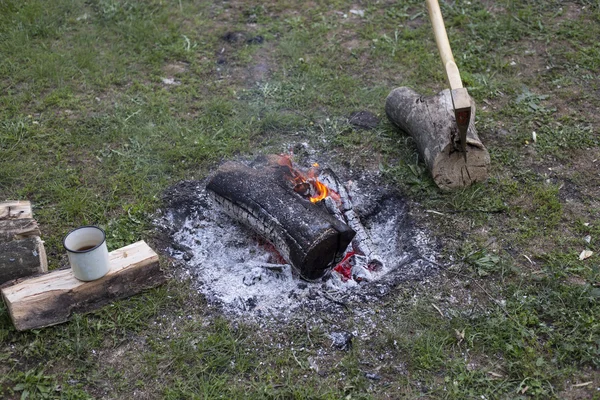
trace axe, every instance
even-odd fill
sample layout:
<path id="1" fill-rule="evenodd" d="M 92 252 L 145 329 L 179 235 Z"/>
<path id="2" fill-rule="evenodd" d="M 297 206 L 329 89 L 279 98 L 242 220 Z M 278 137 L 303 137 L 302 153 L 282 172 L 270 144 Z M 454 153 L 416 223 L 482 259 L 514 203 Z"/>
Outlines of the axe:
<path id="1" fill-rule="evenodd" d="M 463 87 L 459 71 L 454 59 L 447 35 L 438 0 L 426 0 L 428 10 L 440 56 L 445 68 L 446 74 L 449 82 L 455 117 L 460 139 L 460 146 L 466 162 L 467 154 L 467 132 L 471 118 L 471 100 L 466 88 Z"/>

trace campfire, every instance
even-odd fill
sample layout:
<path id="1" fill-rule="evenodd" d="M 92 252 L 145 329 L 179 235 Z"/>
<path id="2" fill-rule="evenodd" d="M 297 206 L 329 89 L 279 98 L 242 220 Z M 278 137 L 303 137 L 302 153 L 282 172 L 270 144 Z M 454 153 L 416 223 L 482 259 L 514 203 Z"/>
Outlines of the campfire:
<path id="1" fill-rule="evenodd" d="M 299 309 L 317 310 L 334 309 L 350 302 L 370 302 L 386 294 L 402 281 L 421 280 L 436 268 L 426 260 L 436 258 L 429 236 L 410 221 L 406 203 L 396 190 L 382 182 L 377 172 L 344 170 L 345 180 L 336 175 L 331 168 L 323 167 L 312 160 L 298 166 L 289 154 L 262 157 L 252 162 L 229 162 L 224 164 L 205 181 L 184 181 L 169 189 L 165 195 L 166 208 L 156 223 L 171 239 L 170 254 L 179 261 L 181 277 L 190 280 L 209 302 L 231 312 L 263 318 L 292 318 Z"/>
<path id="2" fill-rule="evenodd" d="M 227 214 L 251 228 L 271 243 L 284 259 L 306 280 L 316 280 L 326 275 L 331 277 L 330 282 L 335 286 L 351 285 L 372 280 L 372 274 L 385 266 L 382 259 L 375 251 L 369 234 L 354 211 L 348 190 L 331 169 L 320 170 L 319 165 L 315 163 L 306 172 L 294 165 L 290 155 L 271 155 L 266 158 L 264 165 L 252 168 L 239 163 L 228 163 L 222 166 L 208 183 L 207 188 L 214 200 Z"/>

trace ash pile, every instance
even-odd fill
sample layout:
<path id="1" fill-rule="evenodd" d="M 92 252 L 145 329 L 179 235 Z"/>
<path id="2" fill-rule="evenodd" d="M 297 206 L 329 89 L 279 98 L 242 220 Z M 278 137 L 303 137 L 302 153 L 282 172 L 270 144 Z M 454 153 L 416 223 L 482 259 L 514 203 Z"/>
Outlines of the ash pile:
<path id="1" fill-rule="evenodd" d="M 165 207 L 155 224 L 169 237 L 168 253 L 179 262 L 181 276 L 190 278 L 199 292 L 203 293 L 209 302 L 230 313 L 281 319 L 292 315 L 300 309 L 312 310 L 343 307 L 354 302 L 376 301 L 404 281 L 419 281 L 430 275 L 436 268 L 437 246 L 424 230 L 417 227 L 411 222 L 407 205 L 398 192 L 384 184 L 377 173 L 337 175 L 334 167 L 321 168 L 315 161 L 306 169 L 294 165 L 289 155 L 261 157 L 250 163 L 225 163 L 209 178 L 203 181 L 184 181 L 170 188 L 165 195 Z"/>

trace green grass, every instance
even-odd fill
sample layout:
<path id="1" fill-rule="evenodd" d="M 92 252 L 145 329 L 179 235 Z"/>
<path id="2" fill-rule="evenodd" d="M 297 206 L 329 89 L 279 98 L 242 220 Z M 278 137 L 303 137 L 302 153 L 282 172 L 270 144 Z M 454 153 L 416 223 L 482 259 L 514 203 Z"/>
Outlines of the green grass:
<path id="1" fill-rule="evenodd" d="M 375 311 L 367 322 L 351 314 L 301 316 L 283 325 L 258 325 L 220 317 L 188 283 L 173 278 L 164 286 L 55 327 L 21 333 L 14 331 L 5 307 L 0 303 L 0 398 L 249 398 L 253 399 L 502 398 L 598 398 L 600 348 L 598 239 L 600 235 L 598 117 L 600 9 L 596 1 L 461 1 L 441 3 L 448 31 L 464 81 L 478 106 L 477 128 L 493 159 L 489 181 L 454 193 L 439 192 L 417 154 L 413 142 L 386 122 L 383 107 L 386 94 L 396 86 L 409 86 L 431 95 L 446 85 L 423 2 L 317 2 L 310 6 L 295 0 L 273 2 L 105 1 L 58 0 L 53 2 L 0 0 L 0 199 L 30 199 L 41 228 L 51 269 L 67 266 L 61 239 L 70 228 L 87 223 L 105 227 L 110 250 L 140 239 L 154 241 L 153 215 L 162 205 L 162 192 L 181 179 L 202 179 L 223 160 L 279 151 L 304 140 L 352 170 L 377 169 L 409 199 L 416 222 L 427 227 L 442 245 L 446 268 L 428 284 L 404 284 L 380 303 L 352 306 Z M 328 333 L 344 329 L 371 332 L 369 338 L 357 337 L 348 353 L 332 349 Z M 372 131 L 356 131 L 347 122 L 348 114 L 365 109 L 382 116 L 381 124 Z M 587 261 L 577 258 L 584 248 L 595 252 Z M 225 40 L 227 32 L 242 33 L 239 40 Z M 348 12 L 358 7 L 365 10 L 364 19 Z M 171 263 L 165 257 L 161 265 L 171 273 Z M 379 380 L 368 379 L 366 373 L 378 373 Z M 263 43 L 244 40 L 261 35 Z M 176 85 L 164 84 L 163 78 L 175 79 Z"/>

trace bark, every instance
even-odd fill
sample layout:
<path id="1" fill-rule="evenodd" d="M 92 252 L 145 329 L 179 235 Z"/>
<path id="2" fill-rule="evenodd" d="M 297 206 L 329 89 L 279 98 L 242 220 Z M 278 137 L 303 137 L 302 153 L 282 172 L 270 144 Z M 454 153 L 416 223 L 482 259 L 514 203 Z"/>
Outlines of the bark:
<path id="1" fill-rule="evenodd" d="M 255 231 L 273 244 L 283 258 L 298 271 L 303 278 L 313 280 L 321 277 L 327 269 L 338 261 L 356 233 L 349 226 L 337 220 L 321 207 L 314 204 L 297 194 L 285 177 L 286 171 L 285 166 L 271 166 L 254 169 L 239 163 L 230 162 L 221 166 L 207 185 L 207 189 L 216 203 L 229 215 Z"/>
<path id="2" fill-rule="evenodd" d="M 47 262 L 46 255 L 43 243 L 37 235 L 20 240 L 15 240 L 3 243 L 0 243 L 0 285 L 4 283 L 15 279 L 37 274 L 47 271 Z"/>
<path id="3" fill-rule="evenodd" d="M 441 189 L 449 190 L 467 187 L 476 182 L 487 180 L 490 163 L 489 153 L 479 138 L 474 124 L 475 106 L 472 100 L 472 114 L 467 136 L 467 160 L 465 161 L 463 152 L 459 150 L 459 135 L 454 114 L 450 90 L 445 90 L 432 97 L 423 97 L 413 90 L 406 87 L 401 87 L 393 90 L 386 100 L 386 113 L 390 121 L 413 138 L 420 154 L 428 168 L 435 182 Z"/>

